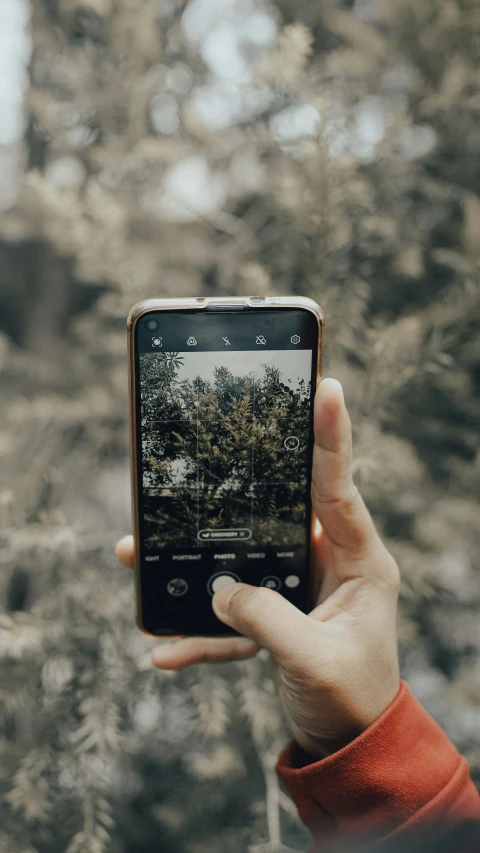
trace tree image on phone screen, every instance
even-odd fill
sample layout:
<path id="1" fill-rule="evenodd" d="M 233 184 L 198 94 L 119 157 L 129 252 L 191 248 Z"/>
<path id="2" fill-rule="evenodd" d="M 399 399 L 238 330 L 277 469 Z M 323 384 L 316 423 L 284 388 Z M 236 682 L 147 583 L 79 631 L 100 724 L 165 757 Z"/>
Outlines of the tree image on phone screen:
<path id="1" fill-rule="evenodd" d="M 140 354 L 140 372 L 144 515 L 144 543 L 146 551 L 169 547 L 210 547 L 212 542 L 248 543 L 251 547 L 304 545 L 311 388 L 311 350 L 290 351 L 280 350 L 242 352 L 228 351 L 221 352 L 145 352 Z"/>

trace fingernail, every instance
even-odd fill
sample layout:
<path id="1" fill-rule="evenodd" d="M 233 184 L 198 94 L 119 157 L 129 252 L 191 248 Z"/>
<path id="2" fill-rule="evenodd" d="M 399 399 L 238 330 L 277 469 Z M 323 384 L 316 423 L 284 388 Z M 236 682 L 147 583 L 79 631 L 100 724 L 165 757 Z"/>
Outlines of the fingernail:
<path id="1" fill-rule="evenodd" d="M 214 611 L 219 618 L 226 618 L 227 616 L 231 600 L 238 591 L 241 584 L 235 583 L 228 586 L 226 586 L 216 592 L 212 600 L 212 604 Z"/>
<path id="2" fill-rule="evenodd" d="M 343 387 L 339 380 L 330 377 L 322 380 L 321 385 L 329 387 L 333 389 L 337 389 L 337 390 L 341 395 L 344 400 L 344 394 Z"/>

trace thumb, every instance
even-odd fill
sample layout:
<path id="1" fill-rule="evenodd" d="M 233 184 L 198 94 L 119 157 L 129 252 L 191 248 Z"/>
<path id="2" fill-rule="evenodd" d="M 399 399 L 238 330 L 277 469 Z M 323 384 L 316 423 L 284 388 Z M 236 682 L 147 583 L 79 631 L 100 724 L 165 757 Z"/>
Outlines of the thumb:
<path id="1" fill-rule="evenodd" d="M 278 593 L 269 589 L 240 583 L 223 588 L 214 594 L 212 603 L 215 614 L 223 622 L 270 651 L 279 663 L 284 664 L 292 655 L 298 659 L 303 653 L 307 658 L 312 655 L 313 631 L 313 621 Z"/>
<path id="2" fill-rule="evenodd" d="M 342 387 L 338 381 L 333 379 L 326 379 L 321 382 L 315 398 L 315 440 L 312 479 L 312 489 L 313 507 L 325 533 L 335 547 L 349 551 L 351 557 L 361 557 L 373 544 L 378 542 L 378 536 L 371 517 L 353 482 L 352 475 L 352 431 L 350 419 L 345 404 Z"/>

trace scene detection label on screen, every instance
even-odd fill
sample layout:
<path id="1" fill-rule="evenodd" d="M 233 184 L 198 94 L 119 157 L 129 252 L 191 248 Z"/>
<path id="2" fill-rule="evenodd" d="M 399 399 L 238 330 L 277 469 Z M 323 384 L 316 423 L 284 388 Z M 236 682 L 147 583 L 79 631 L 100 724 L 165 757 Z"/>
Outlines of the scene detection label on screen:
<path id="1" fill-rule="evenodd" d="M 237 541 L 250 539 L 252 535 L 252 531 L 247 528 L 239 528 L 237 529 L 226 529 L 222 530 L 210 529 L 203 529 L 198 532 L 198 538 L 203 541 L 231 540 L 235 540 Z"/>

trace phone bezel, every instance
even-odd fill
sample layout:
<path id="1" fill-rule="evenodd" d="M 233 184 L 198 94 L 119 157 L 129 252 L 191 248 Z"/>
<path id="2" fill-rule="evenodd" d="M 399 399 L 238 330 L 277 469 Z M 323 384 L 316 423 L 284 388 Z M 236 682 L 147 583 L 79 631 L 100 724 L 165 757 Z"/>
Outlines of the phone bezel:
<path id="1" fill-rule="evenodd" d="M 127 318 L 129 392 L 130 460 L 133 529 L 134 541 L 134 570 L 136 605 L 136 622 L 141 631 L 149 636 L 160 639 L 165 638 L 170 639 L 186 635 L 168 631 L 164 634 L 152 633 L 146 628 L 143 620 L 140 572 L 139 507 L 138 454 L 137 444 L 138 428 L 137 412 L 138 408 L 138 389 L 135 344 L 135 333 L 138 322 L 148 313 L 162 311 L 229 311 L 246 313 L 250 310 L 295 309 L 307 310 L 315 317 L 318 327 L 318 344 L 316 364 L 316 388 L 322 377 L 324 331 L 325 321 L 324 312 L 314 300 L 304 297 L 253 297 L 207 297 L 147 299 L 134 305 Z M 315 594 L 311 561 L 313 550 L 310 543 L 310 556 L 308 598 L 309 606 L 313 606 Z M 311 539 L 314 535 L 314 518 L 312 510 Z M 227 634 L 213 636 L 229 636 Z"/>

